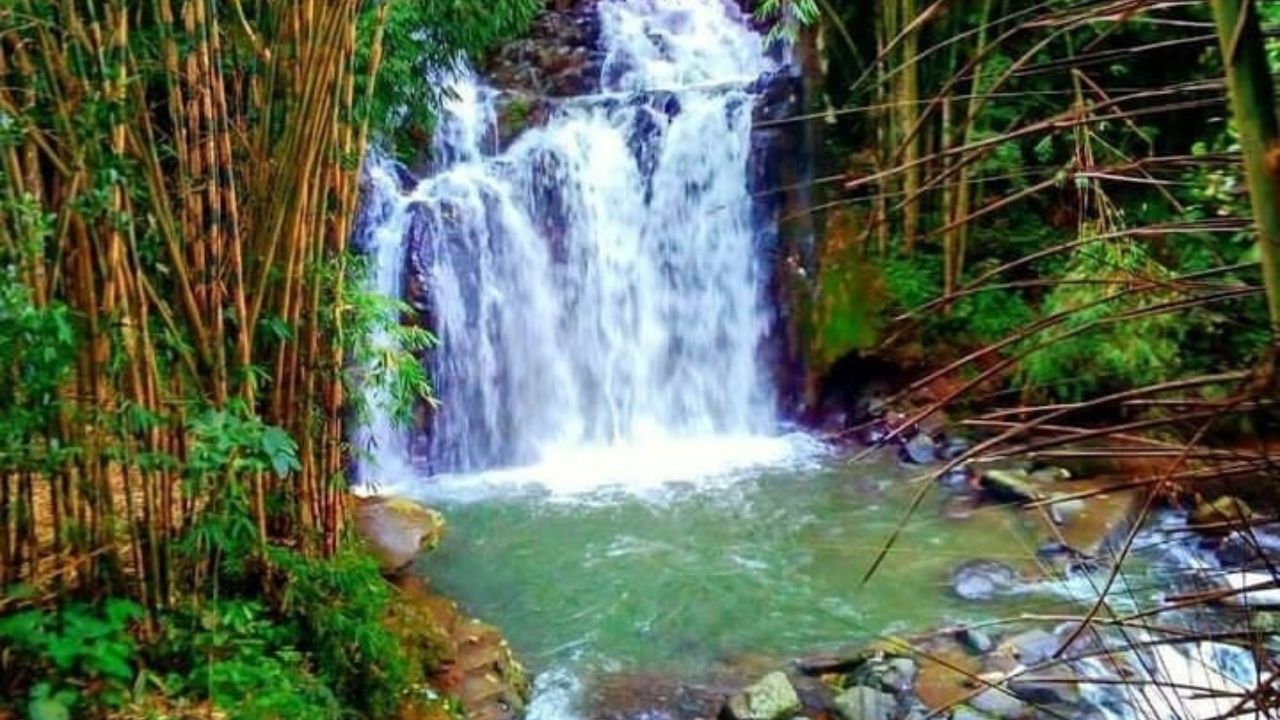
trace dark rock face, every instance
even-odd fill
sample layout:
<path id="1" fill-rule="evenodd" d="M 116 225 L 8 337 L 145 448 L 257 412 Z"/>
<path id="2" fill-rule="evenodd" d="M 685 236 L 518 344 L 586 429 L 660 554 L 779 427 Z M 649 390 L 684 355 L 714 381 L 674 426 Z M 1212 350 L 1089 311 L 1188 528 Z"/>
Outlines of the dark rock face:
<path id="1" fill-rule="evenodd" d="M 558 2 L 550 4 L 536 20 L 523 38 L 507 43 L 489 56 L 483 64 L 482 69 L 493 85 L 506 91 L 530 96 L 565 97 L 590 94 L 598 91 L 604 54 L 599 48 L 600 26 L 595 0 L 580 0 L 576 2 Z"/>

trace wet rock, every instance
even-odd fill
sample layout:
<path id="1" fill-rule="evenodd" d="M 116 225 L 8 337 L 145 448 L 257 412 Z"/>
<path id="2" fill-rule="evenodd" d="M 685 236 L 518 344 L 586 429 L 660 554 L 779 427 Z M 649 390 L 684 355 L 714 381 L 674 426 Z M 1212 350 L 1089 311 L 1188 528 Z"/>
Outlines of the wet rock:
<path id="1" fill-rule="evenodd" d="M 784 720 L 793 716 L 801 711 L 802 705 L 799 697 L 791 683 L 784 673 L 774 671 L 729 700 L 721 711 L 721 720 Z"/>
<path id="2" fill-rule="evenodd" d="M 855 686 L 845 691 L 835 698 L 833 705 L 834 712 L 842 720 L 892 720 L 898 716 L 898 709 L 894 697 L 888 693 L 865 686 Z"/>
<path id="3" fill-rule="evenodd" d="M 1002 642 L 998 651 L 1005 653 L 1015 658 L 1020 663 L 1026 666 L 1031 666 L 1045 661 L 1051 658 L 1061 645 L 1061 641 L 1052 633 L 1038 628 L 1011 636 Z"/>
<path id="4" fill-rule="evenodd" d="M 920 701 L 933 711 L 942 711 L 964 701 L 971 693 L 970 676 L 979 670 L 978 661 L 958 645 L 949 643 L 944 646 L 927 647 L 927 655 L 921 658 L 920 665 L 915 684 L 915 692 Z"/>
<path id="5" fill-rule="evenodd" d="M 952 589 L 960 597 L 967 600 L 987 600 L 1010 591 L 1019 584 L 1019 576 L 1014 569 L 1000 562 L 989 560 L 974 560 L 963 563 L 952 572 Z"/>
<path id="6" fill-rule="evenodd" d="M 599 42 L 600 24 L 594 0 L 548 7 L 536 18 L 527 32 L 521 38 L 502 44 L 485 60 L 483 67 L 486 76 L 494 87 L 506 90 L 517 90 L 532 95 L 560 97 L 576 96 L 597 92 L 605 57 Z"/>
<path id="7" fill-rule="evenodd" d="M 966 628 L 959 630 L 956 634 L 956 638 L 959 643 L 971 652 L 980 655 L 988 653 L 995 647 L 995 643 L 989 635 L 980 630 L 972 628 Z"/>
<path id="8" fill-rule="evenodd" d="M 993 499 L 1001 502 L 1022 503 L 1038 500 L 1044 497 L 1044 491 L 1038 482 L 1032 479 L 1029 473 L 1021 470 L 997 469 L 990 469 L 983 472 L 979 481 L 980 487 Z"/>
<path id="9" fill-rule="evenodd" d="M 1055 521 L 1058 527 L 1049 535 L 1062 542 L 1085 558 L 1101 557 L 1109 543 L 1124 535 L 1131 527 L 1138 515 L 1142 505 L 1143 491 L 1135 489 L 1125 489 L 1097 493 L 1070 503 L 1079 503 L 1076 507 L 1067 506 L 1070 512 L 1059 514 Z M 1071 484 L 1083 491 L 1103 488 L 1106 481 L 1076 481 Z M 1054 503 L 1051 507 L 1066 503 Z"/>
<path id="10" fill-rule="evenodd" d="M 402 569 L 410 563 L 420 554 L 434 548 L 438 544 L 444 533 L 445 521 L 441 514 L 414 501 L 400 498 L 377 497 L 358 499 L 355 511 L 356 528 L 378 560 L 383 572 L 393 573 Z"/>
<path id="11" fill-rule="evenodd" d="M 903 460 L 915 464 L 928 464 L 936 461 L 938 456 L 937 444 L 928 434 L 921 432 L 913 436 L 902 445 L 900 454 Z"/>
<path id="12" fill-rule="evenodd" d="M 1080 693 L 1072 669 L 1059 665 L 1041 669 L 1008 680 L 1008 689 L 1025 702 L 1036 705 L 1075 705 L 1080 699 Z"/>
<path id="13" fill-rule="evenodd" d="M 1280 567 L 1280 534 L 1276 534 L 1276 525 L 1266 527 L 1255 526 L 1246 531 L 1233 531 L 1223 538 L 1213 552 L 1221 564 L 1226 567 L 1242 567 L 1250 569 L 1261 569 L 1271 567 Z"/>
<path id="14" fill-rule="evenodd" d="M 1026 717 L 1031 713 L 1029 706 L 1006 690 L 997 688 L 990 688 L 978 694 L 969 701 L 973 708 L 994 717 L 1009 720 Z"/>
<path id="15" fill-rule="evenodd" d="M 917 668 L 915 662 L 909 658 L 903 657 L 896 657 L 869 662 L 860 667 L 854 675 L 855 684 L 879 689 L 892 693 L 903 693 L 911 688 L 917 674 Z"/>
<path id="16" fill-rule="evenodd" d="M 990 720 L 991 717 L 967 705 L 961 705 L 953 709 L 951 716 L 951 720 Z"/>
<path id="17" fill-rule="evenodd" d="M 1096 560 L 1091 556 L 1085 554 L 1059 541 L 1053 540 L 1040 545 L 1036 551 L 1036 557 L 1038 561 L 1047 566 L 1062 572 L 1069 572 L 1092 569 L 1096 564 Z"/>
<path id="18" fill-rule="evenodd" d="M 1210 501 L 1200 502 L 1188 516 L 1188 525 L 1205 534 L 1226 534 L 1234 528 L 1247 523 L 1253 516 L 1252 510 L 1243 500 L 1225 495 Z"/>
<path id="19" fill-rule="evenodd" d="M 971 481 L 972 477 L 968 469 L 962 465 L 949 470 L 939 478 L 939 482 L 948 489 L 955 491 L 959 491 L 968 490 L 971 486 Z"/>
<path id="20" fill-rule="evenodd" d="M 942 445 L 939 451 L 940 458 L 944 460 L 952 460 L 966 452 L 972 447 L 971 443 L 965 438 L 954 436 L 948 436 Z"/>
<path id="21" fill-rule="evenodd" d="M 910 651 L 909 647 L 901 643 L 889 640 L 878 640 L 848 652 L 824 653 L 809 656 L 796 661 L 797 668 L 804 674 L 813 676 L 837 673 L 848 673 L 871 661 L 897 657 L 906 657 Z"/>
<path id="22" fill-rule="evenodd" d="M 1053 466 L 1046 466 L 1034 470 L 1028 473 L 1028 477 L 1035 482 L 1044 483 L 1049 483 L 1062 482 L 1071 479 L 1072 475 L 1070 471 L 1064 468 Z"/>

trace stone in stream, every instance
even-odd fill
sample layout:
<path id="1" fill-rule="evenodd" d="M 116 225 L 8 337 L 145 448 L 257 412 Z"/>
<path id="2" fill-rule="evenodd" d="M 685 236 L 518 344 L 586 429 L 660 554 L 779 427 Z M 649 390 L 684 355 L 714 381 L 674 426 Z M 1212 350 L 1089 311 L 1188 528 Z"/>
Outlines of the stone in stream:
<path id="1" fill-rule="evenodd" d="M 1016 658 L 1018 662 L 1025 666 L 1032 666 L 1050 659 L 1057 651 L 1061 645 L 1060 639 L 1053 634 L 1045 630 L 1036 628 L 1014 635 L 1004 640 L 997 651 L 1002 652 Z"/>
<path id="2" fill-rule="evenodd" d="M 401 498 L 374 497 L 357 499 L 355 511 L 355 526 L 377 559 L 382 570 L 387 573 L 395 573 L 407 566 L 420 554 L 432 549 L 438 544 L 444 533 L 445 521 L 441 514 L 414 501 Z"/>
<path id="3" fill-rule="evenodd" d="M 787 720 L 802 710 L 802 704 L 796 691 L 785 674 L 781 672 L 772 672 L 730 699 L 721 710 L 720 716 L 721 720 Z"/>
<path id="4" fill-rule="evenodd" d="M 994 717 L 1009 720 L 1026 717 L 1030 714 L 1030 709 L 1028 705 L 1016 697 L 1007 690 L 1000 688 L 989 688 L 969 700 L 970 705 L 977 710 Z"/>
<path id="5" fill-rule="evenodd" d="M 859 685 L 849 688 L 835 698 L 833 702 L 833 710 L 840 720 L 894 720 L 899 714 L 898 706 L 893 695 L 873 688 Z"/>
<path id="6" fill-rule="evenodd" d="M 1041 499 L 1045 496 L 1044 488 L 1025 471 L 1008 469 L 990 469 L 983 472 L 979 481 L 980 487 L 990 496 L 999 502 L 1022 503 L 1029 502 Z"/>
<path id="7" fill-rule="evenodd" d="M 919 431 L 902 445 L 900 453 L 903 461 L 915 464 L 928 464 L 936 461 L 938 456 L 938 450 L 936 442 L 927 434 Z"/>
<path id="8" fill-rule="evenodd" d="M 939 457 L 943 460 L 952 460 L 966 452 L 970 449 L 971 443 L 963 437 L 953 436 L 948 436 L 945 440 L 939 452 Z"/>
<path id="9" fill-rule="evenodd" d="M 852 676 L 855 684 L 878 688 L 891 693 L 901 693 L 911 689 L 918 671 L 914 661 L 906 657 L 892 657 L 886 659 L 869 661 L 861 666 Z"/>
<path id="10" fill-rule="evenodd" d="M 1222 539 L 1214 551 L 1215 556 L 1224 567 L 1242 567 L 1248 569 L 1263 569 L 1280 566 L 1280 536 L 1277 532 L 1277 526 L 1273 524 L 1266 526 L 1254 526 L 1245 531 L 1235 530 Z"/>
<path id="11" fill-rule="evenodd" d="M 1020 581 L 1018 574 L 1014 569 L 1002 563 L 991 560 L 980 559 L 964 562 L 952 572 L 952 588 L 959 597 L 968 600 L 988 600 L 1011 591 L 1016 588 Z"/>
<path id="12" fill-rule="evenodd" d="M 990 720 L 990 716 L 978 711 L 971 707 L 966 705 L 960 705 L 953 709 L 951 715 L 951 720 Z"/>
<path id="13" fill-rule="evenodd" d="M 1248 523 L 1253 516 L 1252 510 L 1243 500 L 1230 496 L 1224 495 L 1212 501 L 1202 501 L 1192 510 L 1188 517 L 1188 525 L 1202 533 L 1223 535 L 1240 526 Z"/>
<path id="14" fill-rule="evenodd" d="M 982 631 L 974 628 L 964 628 L 956 632 L 956 640 L 969 651 L 978 655 L 983 655 L 990 652 L 995 647 L 995 643 L 989 635 Z"/>
<path id="15" fill-rule="evenodd" d="M 1025 702 L 1040 706 L 1047 705 L 1075 705 L 1080 699 L 1080 694 L 1076 680 L 1076 674 L 1068 667 L 1061 665 L 1054 665 L 1008 679 L 1008 689 Z"/>

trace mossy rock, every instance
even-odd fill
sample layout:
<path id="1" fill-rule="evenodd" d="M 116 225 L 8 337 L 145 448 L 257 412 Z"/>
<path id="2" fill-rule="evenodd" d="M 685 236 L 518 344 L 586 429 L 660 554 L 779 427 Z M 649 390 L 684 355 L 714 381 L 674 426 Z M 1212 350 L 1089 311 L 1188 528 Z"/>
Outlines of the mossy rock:
<path id="1" fill-rule="evenodd" d="M 1188 516 L 1188 525 L 1204 533 L 1215 534 L 1226 534 L 1235 526 L 1248 523 L 1254 514 L 1250 506 L 1241 499 L 1228 495 L 1223 495 L 1211 501 L 1203 501 L 1198 503 Z"/>
<path id="2" fill-rule="evenodd" d="M 382 570 L 387 573 L 395 573 L 407 566 L 420 554 L 436 547 L 442 538 L 445 530 L 445 520 L 439 512 L 408 499 L 398 498 L 377 497 L 358 499 L 354 515 L 357 529 L 378 561 Z"/>

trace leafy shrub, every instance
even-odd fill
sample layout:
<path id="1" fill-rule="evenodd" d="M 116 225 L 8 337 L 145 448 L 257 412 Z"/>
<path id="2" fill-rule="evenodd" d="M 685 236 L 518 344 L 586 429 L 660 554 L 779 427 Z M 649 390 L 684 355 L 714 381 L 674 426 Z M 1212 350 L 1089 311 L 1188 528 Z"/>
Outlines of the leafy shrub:
<path id="1" fill-rule="evenodd" d="M 1151 258 L 1144 247 L 1127 240 L 1082 246 L 1073 253 L 1063 278 L 1069 282 L 1056 287 L 1046 298 L 1040 310 L 1044 316 L 1071 313 L 1062 325 L 1031 338 L 1027 344 L 1045 344 L 1024 358 L 1016 381 L 1028 390 L 1064 400 L 1076 400 L 1107 389 L 1143 385 L 1171 377 L 1181 366 L 1179 346 L 1193 318 L 1168 313 L 1116 320 L 1121 313 L 1140 310 L 1175 298 L 1170 291 L 1152 291 L 1125 295 L 1125 291 L 1141 283 L 1169 278 L 1169 271 Z"/>
<path id="2" fill-rule="evenodd" d="M 57 611 L 31 609 L 0 618 L 0 645 L 10 648 L 10 652 L 0 654 L 0 667 L 4 667 L 6 683 L 25 682 L 29 685 L 28 715 L 37 720 L 67 718 L 73 709 L 115 707 L 123 701 L 135 672 L 136 644 L 129 625 L 143 616 L 143 608 L 128 600 L 110 599 L 99 608 L 84 604 L 74 604 Z"/>
<path id="3" fill-rule="evenodd" d="M 283 589 L 280 607 L 284 619 L 298 629 L 301 645 L 313 660 L 317 672 L 337 693 L 366 717 L 389 717 L 399 704 L 405 691 L 421 681 L 422 669 L 411 661 L 411 656 L 400 640 L 385 624 L 393 590 L 381 576 L 376 561 L 368 554 L 348 548 L 323 561 L 312 560 L 279 548 L 273 555 L 273 563 L 283 575 Z"/>
<path id="4" fill-rule="evenodd" d="M 166 693 L 176 696 L 211 701 L 217 707 L 236 710 L 236 716 L 248 720 L 265 720 L 281 718 L 336 718 L 342 715 L 341 704 L 333 692 L 313 670 L 310 658 L 298 648 L 298 631 L 295 625 L 276 621 L 260 601 L 232 599 L 219 601 L 202 608 L 190 607 L 180 610 L 167 618 L 164 640 L 155 650 L 157 662 L 169 669 L 162 684 Z"/>

